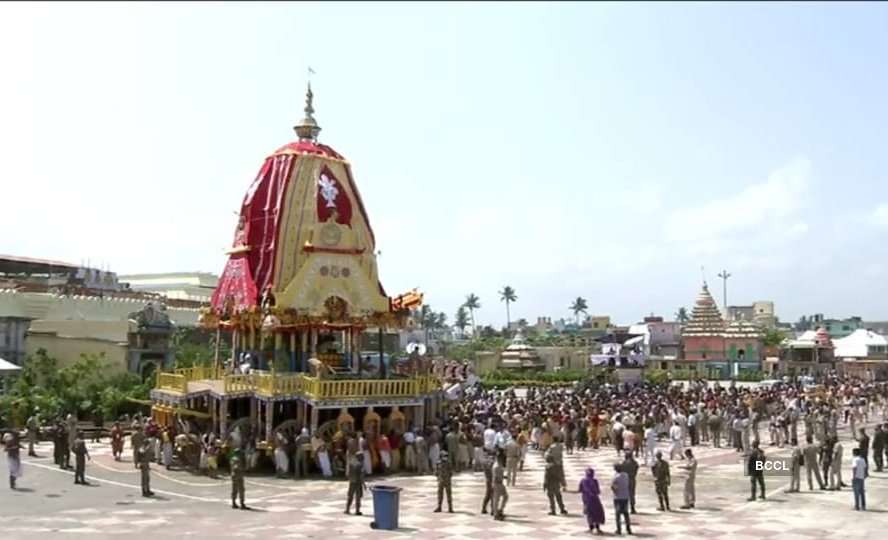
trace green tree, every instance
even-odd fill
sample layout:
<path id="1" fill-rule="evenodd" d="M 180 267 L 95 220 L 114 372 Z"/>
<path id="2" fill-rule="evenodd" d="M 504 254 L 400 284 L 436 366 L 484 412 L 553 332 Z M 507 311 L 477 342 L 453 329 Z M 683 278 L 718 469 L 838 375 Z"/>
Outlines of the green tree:
<path id="1" fill-rule="evenodd" d="M 763 341 L 763 345 L 768 347 L 779 346 L 783 342 L 786 337 L 780 330 L 776 329 L 766 329 L 764 334 Z"/>
<path id="2" fill-rule="evenodd" d="M 462 334 L 465 330 L 465 328 L 469 325 L 468 314 L 465 305 L 461 305 L 456 312 L 454 326 L 459 329 Z"/>
<path id="3" fill-rule="evenodd" d="M 178 328 L 171 337 L 171 347 L 174 351 L 175 363 L 177 369 L 199 366 L 209 366 L 213 364 L 216 353 L 216 345 L 217 333 L 197 328 Z M 220 336 L 219 347 L 219 359 L 230 357 L 230 343 Z"/>
<path id="4" fill-rule="evenodd" d="M 574 314 L 576 318 L 578 327 L 580 326 L 579 313 L 586 313 L 588 308 L 587 301 L 581 297 L 577 297 L 573 302 L 570 307 L 570 309 Z"/>
<path id="5" fill-rule="evenodd" d="M 517 296 L 515 290 L 510 286 L 506 285 L 501 291 L 499 291 L 501 301 L 505 302 L 507 315 L 507 323 L 506 328 L 508 332 L 510 325 L 510 304 L 517 301 Z"/>
<path id="6" fill-rule="evenodd" d="M 480 309 L 481 306 L 479 297 L 473 293 L 470 293 L 466 298 L 464 305 L 469 311 L 471 323 L 472 332 L 473 340 L 476 336 L 476 329 L 477 329 L 475 320 L 474 313 L 476 309 Z"/>

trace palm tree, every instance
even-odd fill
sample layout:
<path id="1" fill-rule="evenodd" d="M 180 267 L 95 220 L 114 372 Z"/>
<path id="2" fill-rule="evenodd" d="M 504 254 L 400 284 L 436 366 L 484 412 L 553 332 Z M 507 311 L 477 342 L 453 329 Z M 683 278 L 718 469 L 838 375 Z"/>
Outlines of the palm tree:
<path id="1" fill-rule="evenodd" d="M 424 331 L 426 347 L 428 346 L 429 338 L 429 332 L 437 320 L 437 316 L 435 312 L 434 313 L 428 304 L 423 304 L 419 316 L 420 323 Z"/>
<path id="2" fill-rule="evenodd" d="M 474 340 L 476 332 L 476 327 L 474 315 L 474 310 L 479 309 L 481 306 L 479 297 L 473 293 L 470 293 L 466 298 L 464 305 L 469 311 L 471 323 L 471 326 L 473 330 L 472 335 Z"/>
<path id="3" fill-rule="evenodd" d="M 579 317 L 579 313 L 583 313 L 585 314 L 588 308 L 587 301 L 581 297 L 577 297 L 573 302 L 569 309 L 574 313 L 577 320 L 577 326 L 580 327 Z"/>
<path id="4" fill-rule="evenodd" d="M 517 301 L 517 296 L 515 290 L 511 287 L 507 285 L 499 292 L 501 301 L 504 301 L 506 305 L 507 317 L 507 325 L 506 327 L 508 332 L 510 326 L 510 303 Z"/>
<path id="5" fill-rule="evenodd" d="M 679 323 L 684 324 L 689 321 L 689 318 L 686 307 L 680 307 L 675 315 L 676 319 Z"/>
<path id="6" fill-rule="evenodd" d="M 466 327 L 469 325 L 468 314 L 466 310 L 466 306 L 462 304 L 458 309 L 455 316 L 455 321 L 454 326 L 460 330 L 461 334 L 464 333 Z"/>

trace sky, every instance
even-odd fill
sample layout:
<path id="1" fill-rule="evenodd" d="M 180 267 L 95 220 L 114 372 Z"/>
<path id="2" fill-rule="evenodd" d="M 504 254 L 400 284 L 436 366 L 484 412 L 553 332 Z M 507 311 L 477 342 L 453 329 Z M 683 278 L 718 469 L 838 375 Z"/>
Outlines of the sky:
<path id="1" fill-rule="evenodd" d="M 728 269 L 728 304 L 773 300 L 781 320 L 793 321 L 803 314 L 888 320 L 888 69 L 888 5 L 880 3 L 660 3 L 320 4 L 316 3 L 0 4 L 0 253 L 100 264 L 120 273 L 199 271 L 221 273 L 243 196 L 268 152 L 295 138 L 291 127 L 300 120 L 309 65 L 322 141 L 349 158 L 377 238 L 381 279 L 390 295 L 418 286 L 433 309 L 452 315 L 470 292 L 482 298 L 477 323 L 503 325 L 507 314 L 496 292 L 508 284 L 518 292 L 511 318 L 570 317 L 569 305 L 578 295 L 587 299 L 590 312 L 628 325 L 652 313 L 671 318 L 680 306 L 692 307 L 704 278 L 721 305 L 720 270 Z"/>

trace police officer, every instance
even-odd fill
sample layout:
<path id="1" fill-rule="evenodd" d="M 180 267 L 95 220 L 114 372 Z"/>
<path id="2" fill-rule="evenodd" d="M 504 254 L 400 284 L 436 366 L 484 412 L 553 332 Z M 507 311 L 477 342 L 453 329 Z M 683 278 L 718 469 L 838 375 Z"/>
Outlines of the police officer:
<path id="1" fill-rule="evenodd" d="M 505 518 L 504 510 L 508 499 L 508 494 L 505 482 L 505 455 L 503 449 L 499 448 L 497 451 L 492 469 L 492 485 L 493 491 L 491 512 L 495 520 L 503 521 Z"/>
<path id="2" fill-rule="evenodd" d="M 637 461 L 635 460 L 632 452 L 626 452 L 625 459 L 622 464 L 622 470 L 627 474 L 629 481 L 629 487 L 630 497 L 629 501 L 632 514 L 636 514 L 635 502 L 636 498 L 636 482 L 639 465 Z"/>
<path id="3" fill-rule="evenodd" d="M 659 503 L 659 511 L 670 511 L 668 492 L 668 488 L 671 482 L 669 463 L 663 459 L 662 451 L 657 451 L 655 463 L 652 468 L 652 473 L 655 480 L 655 488 Z"/>
<path id="4" fill-rule="evenodd" d="M 715 410 L 708 418 L 708 426 L 711 433 L 712 443 L 714 448 L 721 448 L 721 432 L 723 421 L 721 411 Z"/>
<path id="5" fill-rule="evenodd" d="M 437 465 L 437 506 L 433 512 L 442 512 L 442 505 L 444 494 L 446 493 L 449 513 L 453 513 L 452 500 L 452 469 L 447 451 L 441 451 L 439 455 L 439 461 Z"/>
<path id="6" fill-rule="evenodd" d="M 40 423 L 38 414 L 40 409 L 36 409 L 34 414 L 28 418 L 27 423 L 28 449 L 28 456 L 33 457 L 37 457 L 34 447 L 38 440 Z"/>
<path id="7" fill-rule="evenodd" d="M 75 475 L 74 483 L 77 484 L 88 485 L 85 479 L 85 463 L 86 459 L 91 460 L 82 432 L 78 431 L 75 438 L 73 452 L 75 456 Z"/>
<path id="8" fill-rule="evenodd" d="M 804 462 L 804 456 L 802 451 L 798 446 L 794 446 L 791 456 L 791 463 L 790 467 L 791 477 L 790 486 L 788 490 L 789 493 L 798 492 L 800 491 L 800 476 L 802 463 Z"/>
<path id="9" fill-rule="evenodd" d="M 555 508 L 556 500 L 562 514 L 568 514 L 567 510 L 565 509 L 561 492 L 561 478 L 553 456 L 549 455 L 546 459 L 547 463 L 545 467 L 543 489 L 546 493 L 549 501 L 550 510 L 549 515 L 556 515 Z"/>
<path id="10" fill-rule="evenodd" d="M 882 472 L 884 463 L 883 460 L 883 453 L 886 446 L 886 442 L 888 442 L 888 435 L 881 424 L 876 424 L 875 431 L 872 443 L 873 457 L 876 467 L 876 472 Z"/>
<path id="11" fill-rule="evenodd" d="M 150 489 L 150 466 L 152 450 L 150 440 L 144 439 L 141 444 L 136 450 L 136 456 L 137 464 L 140 469 L 141 475 L 140 474 L 142 497 L 150 497 L 155 494 Z"/>
<path id="12" fill-rule="evenodd" d="M 231 494 L 232 508 L 239 508 L 235 501 L 239 501 L 241 509 L 248 509 L 244 502 L 245 494 L 245 482 L 244 478 L 245 466 L 244 460 L 241 451 L 235 451 L 230 461 L 230 465 L 232 488 Z"/>
<path id="13" fill-rule="evenodd" d="M 60 468 L 65 469 L 70 469 L 70 441 L 71 441 L 65 422 L 61 421 L 58 423 L 57 440 L 60 463 Z"/>
<path id="14" fill-rule="evenodd" d="M 140 468 L 141 465 L 140 456 L 141 449 L 146 439 L 142 429 L 141 424 L 134 423 L 134 431 L 131 436 L 131 445 L 133 452 L 133 460 L 135 468 Z"/>
<path id="15" fill-rule="evenodd" d="M 818 456 L 819 450 L 818 446 L 814 444 L 812 435 L 806 435 L 806 441 L 807 443 L 803 450 L 803 459 L 806 470 L 807 480 L 810 490 L 814 489 L 812 481 L 812 473 L 816 478 L 819 489 L 824 490 L 825 485 L 818 467 Z"/>
<path id="16" fill-rule="evenodd" d="M 759 447 L 759 441 L 753 441 L 752 448 L 747 463 L 747 473 L 750 477 L 751 487 L 751 495 L 749 501 L 755 501 L 756 483 L 760 488 L 760 498 L 765 500 L 764 465 L 765 457 L 764 453 Z"/>
<path id="17" fill-rule="evenodd" d="M 685 480 L 684 491 L 684 505 L 680 508 L 685 509 L 693 509 L 695 506 L 695 484 L 697 465 L 697 460 L 693 455 L 692 450 L 689 448 L 685 450 L 686 463 L 681 467 L 687 472 L 687 476 Z"/>
<path id="18" fill-rule="evenodd" d="M 492 502 L 493 492 L 493 479 L 492 475 L 493 461 L 493 457 L 490 452 L 484 451 L 483 461 L 482 464 L 485 480 L 485 493 L 482 505 L 482 514 L 488 514 L 488 504 Z M 491 512 L 495 513 L 495 509 Z"/>
<path id="19" fill-rule="evenodd" d="M 353 500 L 355 504 L 355 515 L 361 516 L 361 500 L 363 495 L 364 485 L 364 476 L 363 453 L 359 451 L 348 458 L 347 475 L 349 481 L 345 514 L 349 514 Z"/>

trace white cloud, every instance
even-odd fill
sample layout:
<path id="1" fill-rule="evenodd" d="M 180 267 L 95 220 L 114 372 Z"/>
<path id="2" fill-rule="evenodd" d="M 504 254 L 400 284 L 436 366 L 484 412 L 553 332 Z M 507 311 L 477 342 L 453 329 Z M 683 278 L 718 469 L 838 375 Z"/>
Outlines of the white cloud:
<path id="1" fill-rule="evenodd" d="M 766 181 L 750 185 L 732 196 L 711 201 L 699 206 L 676 209 L 667 218 L 664 235 L 667 242 L 685 247 L 692 254 L 700 256 L 727 254 L 742 256 L 763 252 L 795 240 L 808 231 L 808 225 L 800 215 L 806 206 L 812 164 L 806 159 L 797 159 L 771 173 Z"/>
<path id="2" fill-rule="evenodd" d="M 866 217 L 866 221 L 872 225 L 879 227 L 888 227 L 888 203 L 883 203 L 878 206 Z"/>

